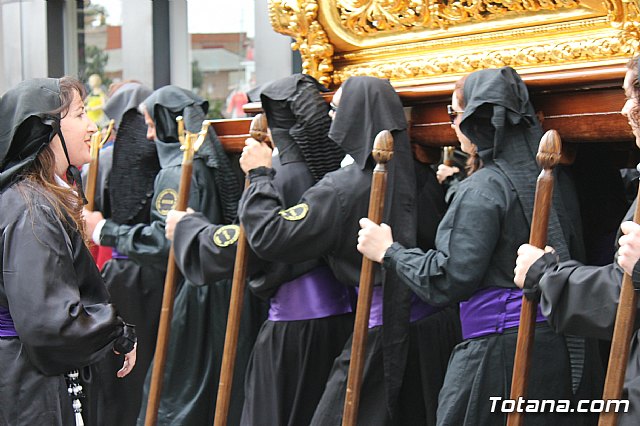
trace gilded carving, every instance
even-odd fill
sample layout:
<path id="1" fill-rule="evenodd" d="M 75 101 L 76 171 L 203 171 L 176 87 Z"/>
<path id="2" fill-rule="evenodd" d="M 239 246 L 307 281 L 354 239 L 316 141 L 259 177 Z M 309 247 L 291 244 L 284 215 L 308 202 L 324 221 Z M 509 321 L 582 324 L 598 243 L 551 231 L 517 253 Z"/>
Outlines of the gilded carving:
<path id="1" fill-rule="evenodd" d="M 336 0 L 336 6 L 341 24 L 345 29 L 359 35 L 387 32 L 399 32 L 418 28 L 446 29 L 452 25 L 473 21 L 482 21 L 501 17 L 514 12 L 518 13 L 543 10 L 556 10 L 562 8 L 574 8 L 578 6 L 579 0 L 425 0 Z"/>
<path id="2" fill-rule="evenodd" d="M 355 65 L 348 65 L 333 74 L 333 82 L 338 85 L 351 76 L 364 75 L 390 79 L 401 82 L 405 80 L 416 80 L 437 77 L 448 74 L 453 75 L 459 75 L 468 73 L 478 69 L 507 66 L 517 67 L 526 67 L 550 65 L 561 63 L 572 63 L 591 60 L 595 58 L 629 57 L 633 52 L 634 41 L 630 40 L 626 43 L 615 37 L 602 38 L 552 44 L 507 48 L 499 48 L 486 50 L 482 52 L 450 55 L 424 56 L 398 62 L 370 63 Z"/>
<path id="3" fill-rule="evenodd" d="M 270 19 L 274 29 L 295 39 L 292 48 L 300 50 L 303 61 L 303 72 L 314 76 L 325 85 L 340 84 L 350 76 L 367 75 L 390 79 L 397 85 L 451 81 L 461 75 L 478 69 L 508 65 L 533 72 L 543 71 L 550 68 L 593 66 L 606 62 L 621 63 L 640 50 L 640 0 L 270 0 Z"/>
<path id="4" fill-rule="evenodd" d="M 278 32 L 290 36 L 296 40 L 292 44 L 292 50 L 299 50 L 301 55 L 303 72 L 314 77 L 324 85 L 328 85 L 331 81 L 331 74 L 333 70 L 333 59 L 334 49 L 321 25 L 317 20 L 318 6 L 316 0 L 270 0 L 269 15 L 272 27 Z"/>

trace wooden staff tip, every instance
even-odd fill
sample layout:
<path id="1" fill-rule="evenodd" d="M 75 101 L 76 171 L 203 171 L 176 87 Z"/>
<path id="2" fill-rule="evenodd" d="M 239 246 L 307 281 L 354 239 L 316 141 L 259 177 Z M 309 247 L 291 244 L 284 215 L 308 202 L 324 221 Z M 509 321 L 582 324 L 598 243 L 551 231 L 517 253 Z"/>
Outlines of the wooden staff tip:
<path id="1" fill-rule="evenodd" d="M 374 160 L 378 163 L 386 163 L 392 159 L 393 155 L 394 141 L 391 132 L 387 130 L 381 130 L 375 138 L 374 143 L 373 152 L 372 152 Z"/>
<path id="2" fill-rule="evenodd" d="M 265 142 L 268 140 L 267 125 L 267 119 L 265 114 L 261 113 L 258 114 L 252 119 L 250 127 L 250 134 L 252 138 L 260 142 Z"/>
<path id="3" fill-rule="evenodd" d="M 550 129 L 541 138 L 538 151 L 536 158 L 538 163 L 541 168 L 546 169 L 553 168 L 560 162 L 562 145 L 560 136 L 556 130 Z"/>

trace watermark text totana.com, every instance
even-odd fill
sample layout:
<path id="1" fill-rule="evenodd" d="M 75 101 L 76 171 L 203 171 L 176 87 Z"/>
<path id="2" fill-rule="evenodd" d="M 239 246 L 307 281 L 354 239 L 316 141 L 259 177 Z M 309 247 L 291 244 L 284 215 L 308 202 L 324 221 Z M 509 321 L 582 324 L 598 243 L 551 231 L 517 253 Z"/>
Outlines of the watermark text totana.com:
<path id="1" fill-rule="evenodd" d="M 612 412 L 629 412 L 629 400 L 580 400 L 573 406 L 570 400 L 546 400 L 527 399 L 520 397 L 516 400 L 508 399 L 504 399 L 498 396 L 489 397 L 491 404 L 491 412 L 497 412 L 508 413 L 513 412 L 538 413 L 589 413 Z"/>

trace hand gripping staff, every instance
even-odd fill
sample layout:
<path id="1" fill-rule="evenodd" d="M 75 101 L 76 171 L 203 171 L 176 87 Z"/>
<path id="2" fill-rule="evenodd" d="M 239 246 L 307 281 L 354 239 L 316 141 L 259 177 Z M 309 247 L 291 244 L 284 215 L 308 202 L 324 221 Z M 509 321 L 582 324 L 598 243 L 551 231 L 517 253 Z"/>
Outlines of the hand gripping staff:
<path id="1" fill-rule="evenodd" d="M 108 139 L 112 131 L 114 124 L 114 120 L 111 119 L 105 134 L 103 136 L 101 131 L 97 131 L 91 135 L 90 149 L 90 155 L 91 159 L 89 165 L 87 181 L 85 193 L 87 201 L 86 209 L 90 211 L 94 211 L 95 203 L 95 194 L 97 182 L 97 178 L 99 169 L 99 152 L 100 150 Z"/>
<path id="2" fill-rule="evenodd" d="M 176 281 L 179 276 L 174 258 L 173 244 L 170 249 L 165 280 L 158 332 L 149 394 L 145 419 L 145 426 L 152 426 L 156 424 L 162 388 L 164 369 L 170 332 L 170 326 L 173 308 Z M 175 209 L 182 211 L 186 210 L 189 200 L 189 195 L 192 177 L 194 154 L 204 142 L 210 123 L 203 122 L 200 133 L 193 133 L 185 132 L 183 120 L 181 116 L 175 118 L 178 123 L 178 131 L 181 148 L 184 152 L 181 167 L 181 173 L 178 196 Z"/>
<path id="3" fill-rule="evenodd" d="M 541 139 L 537 155 L 537 161 L 542 170 L 537 180 L 529 243 L 544 250 L 547 242 L 547 232 L 554 185 L 553 168 L 559 163 L 561 155 L 561 139 L 556 130 L 548 130 Z M 515 401 L 520 397 L 526 397 L 532 348 L 533 348 L 537 308 L 537 302 L 530 300 L 523 296 L 514 363 L 510 398 Z M 507 426 L 521 426 L 524 421 L 523 413 L 514 411 L 508 414 Z"/>
<path id="4" fill-rule="evenodd" d="M 624 379 L 630 351 L 631 338 L 633 333 L 637 307 L 637 295 L 632 282 L 632 277 L 624 272 L 619 300 L 607 371 L 602 399 L 607 401 L 621 398 L 623 389 Z M 599 418 L 598 426 L 613 426 L 617 424 L 618 411 L 602 411 Z M 638 224 L 640 220 L 640 189 L 639 189 L 633 221 Z"/>
<path id="5" fill-rule="evenodd" d="M 214 426 L 226 426 L 229 408 L 232 383 L 236 357 L 240 323 L 246 278 L 247 252 L 247 241 L 245 235 L 244 227 L 240 225 L 239 235 L 237 245 L 229 309 L 223 354 L 214 421 Z M 268 142 L 267 123 L 265 114 L 258 114 L 253 118 L 250 128 L 250 134 L 252 138 L 262 143 Z M 248 177 L 245 181 L 245 190 L 248 186 L 249 182 Z"/>
<path id="6" fill-rule="evenodd" d="M 363 256 L 359 285 L 359 289 L 352 343 L 351 360 L 349 368 L 347 385 L 342 426 L 356 426 L 361 387 L 368 327 L 372 297 L 374 274 L 374 262 Z M 379 225 L 382 221 L 387 183 L 387 173 L 386 164 L 393 157 L 393 138 L 389 130 L 383 130 L 376 136 L 372 153 L 376 164 L 373 172 L 368 213 L 368 219 Z"/>

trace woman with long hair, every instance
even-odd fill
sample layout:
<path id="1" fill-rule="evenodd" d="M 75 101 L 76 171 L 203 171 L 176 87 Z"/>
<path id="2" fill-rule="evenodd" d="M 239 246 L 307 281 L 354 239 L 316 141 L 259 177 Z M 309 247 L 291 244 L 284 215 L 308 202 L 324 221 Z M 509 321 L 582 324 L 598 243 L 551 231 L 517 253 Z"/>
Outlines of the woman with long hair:
<path id="1" fill-rule="evenodd" d="M 86 244 L 82 214 L 82 195 L 78 168 L 90 160 L 88 142 L 96 127 L 87 117 L 83 103 L 84 87 L 76 80 L 66 77 L 61 79 L 36 79 L 24 81 L 6 93 L 0 100 L 0 248 L 0 363 L 3 371 L 0 377 L 0 423 L 14 425 L 72 425 L 97 423 L 92 417 L 84 395 L 100 391 L 80 384 L 82 377 L 91 376 L 91 365 L 114 352 L 125 354 L 124 365 L 117 373 L 120 378 L 126 376 L 134 366 L 136 357 L 134 329 L 118 316 Z"/>

